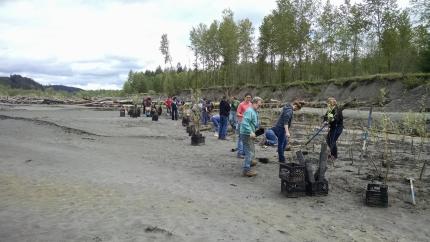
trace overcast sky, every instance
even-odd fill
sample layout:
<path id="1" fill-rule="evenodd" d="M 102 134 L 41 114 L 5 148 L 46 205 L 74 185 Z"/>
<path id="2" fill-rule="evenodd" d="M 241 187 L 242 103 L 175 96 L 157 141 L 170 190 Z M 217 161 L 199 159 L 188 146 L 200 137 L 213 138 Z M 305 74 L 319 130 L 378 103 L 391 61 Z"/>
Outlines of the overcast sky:
<path id="1" fill-rule="evenodd" d="M 20 74 L 32 78 L 42 84 L 59 84 L 89 89 L 121 89 L 129 70 L 154 70 L 158 65 L 165 66 L 159 50 L 161 35 L 167 33 L 170 44 L 170 51 L 174 63 L 180 62 L 188 67 L 192 63 L 192 54 L 189 49 L 189 31 L 200 23 L 210 24 L 215 19 L 220 20 L 224 9 L 229 8 L 235 13 L 235 20 L 249 18 L 257 31 L 264 16 L 268 15 L 276 6 L 276 0 L 87 0 L 72 0 L 68 1 L 50 0 L 0 0 L 0 76 L 8 76 L 12 74 Z M 400 6 L 406 6 L 409 0 L 398 0 Z M 333 0 L 338 5 L 343 0 Z"/>

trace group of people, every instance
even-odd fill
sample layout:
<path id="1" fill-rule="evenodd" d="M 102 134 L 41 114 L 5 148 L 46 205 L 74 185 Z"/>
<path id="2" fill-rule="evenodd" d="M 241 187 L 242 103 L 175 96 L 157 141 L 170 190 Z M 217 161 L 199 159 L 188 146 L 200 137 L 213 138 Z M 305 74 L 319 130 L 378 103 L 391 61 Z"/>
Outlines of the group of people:
<path id="1" fill-rule="evenodd" d="M 184 101 L 180 101 L 177 97 L 173 96 L 175 97 L 168 97 L 164 102 L 167 112 L 168 116 L 170 113 L 172 121 L 173 120 L 178 120 L 178 113 L 179 107 L 184 105 Z"/>
<path id="2" fill-rule="evenodd" d="M 228 127 L 230 125 L 237 135 L 237 143 L 236 145 L 237 157 L 243 159 L 242 172 L 245 177 L 252 177 L 258 174 L 252 167 L 256 165 L 255 156 L 255 146 L 256 132 L 260 127 L 260 120 L 258 110 L 261 106 L 263 101 L 261 97 L 252 97 L 251 93 L 246 93 L 242 102 L 235 97 L 231 97 L 229 101 L 226 96 L 223 96 L 219 105 L 219 114 L 209 115 L 213 108 L 213 104 L 206 99 L 202 99 L 199 105 L 201 112 L 201 121 L 204 125 L 210 120 L 214 127 L 215 135 L 221 140 L 226 140 Z M 277 146 L 278 161 L 282 163 L 287 162 L 284 153 L 291 136 L 290 130 L 294 114 L 302 108 L 304 101 L 296 100 L 291 103 L 285 104 L 274 126 L 266 129 L 264 133 L 264 145 Z M 323 124 L 327 125 L 329 129 L 326 141 L 330 150 L 329 159 L 338 159 L 336 142 L 343 130 L 343 117 L 342 113 L 343 107 L 339 107 L 334 96 L 327 99 L 327 111 L 323 118 Z M 179 101 L 176 97 L 166 99 L 165 103 L 167 110 L 172 114 L 172 120 L 177 120 Z"/>
<path id="3" fill-rule="evenodd" d="M 252 167 L 256 165 L 255 156 L 255 147 L 254 140 L 256 137 L 256 131 L 259 127 L 260 123 L 259 119 L 258 110 L 262 104 L 262 99 L 258 97 L 252 98 L 251 94 L 247 93 L 243 101 L 237 106 L 236 115 L 230 115 L 236 118 L 236 130 L 238 134 L 237 151 L 237 157 L 244 158 L 242 169 L 243 175 L 247 177 L 252 177 L 258 174 Z M 284 105 L 277 121 L 274 126 L 265 130 L 265 143 L 269 145 L 277 145 L 278 161 L 282 163 L 287 162 L 284 153 L 289 141 L 291 135 L 290 130 L 293 118 L 295 112 L 300 110 L 305 102 L 296 100 L 294 102 Z M 327 99 L 327 111 L 323 118 L 323 123 L 329 126 L 329 129 L 326 141 L 330 150 L 329 159 L 337 159 L 338 155 L 336 142 L 343 130 L 343 117 L 342 113 L 343 107 L 339 107 L 334 96 Z"/>
<path id="4" fill-rule="evenodd" d="M 258 110 L 262 104 L 262 99 L 259 97 L 252 98 L 251 94 L 247 93 L 244 100 L 238 105 L 236 113 L 237 121 L 236 129 L 238 134 L 237 151 L 237 158 L 244 158 L 242 169 L 243 175 L 249 177 L 257 176 L 256 170 L 250 168 L 258 163 L 254 160 L 255 156 L 255 147 L 254 140 L 256 137 L 256 131 L 260 125 Z M 293 112 L 300 110 L 302 106 L 302 102 L 298 101 L 294 101 L 293 103 L 284 105 L 281 114 L 274 127 L 270 128 L 266 135 L 269 134 L 276 136 L 277 149 L 279 162 L 285 162 L 284 152 L 290 136 L 289 128 L 290 128 L 293 116 Z"/>

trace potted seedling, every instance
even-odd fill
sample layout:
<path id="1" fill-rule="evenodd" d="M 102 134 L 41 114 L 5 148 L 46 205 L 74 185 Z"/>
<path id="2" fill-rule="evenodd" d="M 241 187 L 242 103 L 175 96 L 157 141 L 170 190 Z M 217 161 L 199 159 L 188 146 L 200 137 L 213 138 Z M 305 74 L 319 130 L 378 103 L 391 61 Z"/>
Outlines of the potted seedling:
<path id="1" fill-rule="evenodd" d="M 184 104 L 183 107 L 182 124 L 183 127 L 186 127 L 187 132 L 189 133 L 190 131 L 190 122 L 191 114 L 191 110 L 188 104 Z"/>
<path id="2" fill-rule="evenodd" d="M 383 179 L 383 183 L 376 183 L 372 182 L 367 185 L 365 200 L 365 204 L 368 206 L 384 207 L 388 207 L 388 186 L 387 184 L 388 176 L 391 166 L 393 157 L 392 156 L 392 151 L 390 147 L 390 143 L 388 135 L 389 129 L 393 127 L 393 124 L 388 115 L 384 113 L 381 119 L 381 126 L 382 130 L 378 130 L 379 132 L 378 139 L 380 135 L 382 135 L 383 141 L 383 152 L 381 164 L 381 172 L 378 172 L 376 165 L 375 164 L 375 169 L 378 174 L 378 179 L 381 175 L 383 167 L 387 167 Z M 380 142 L 375 142 L 376 145 Z"/>
<path id="3" fill-rule="evenodd" d="M 200 97 L 200 90 L 198 89 L 194 89 L 192 95 L 194 100 L 194 104 L 191 110 L 192 119 L 194 128 L 191 132 L 191 145 L 200 145 L 205 143 L 205 137 L 201 134 L 200 129 L 200 121 L 201 107 L 198 105 Z"/>

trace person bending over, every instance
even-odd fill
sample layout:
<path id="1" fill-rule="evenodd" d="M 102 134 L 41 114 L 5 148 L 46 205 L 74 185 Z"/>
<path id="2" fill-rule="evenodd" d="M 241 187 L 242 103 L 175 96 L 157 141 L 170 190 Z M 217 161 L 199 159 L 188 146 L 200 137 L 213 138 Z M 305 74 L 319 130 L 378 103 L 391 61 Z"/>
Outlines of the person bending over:
<path id="1" fill-rule="evenodd" d="M 210 119 L 211 122 L 213 127 L 214 135 L 216 137 L 220 136 L 219 135 L 220 123 L 220 115 L 213 115 Z"/>
<path id="2" fill-rule="evenodd" d="M 273 129 L 272 128 L 265 130 L 264 145 L 271 146 L 276 146 L 278 143 L 278 139 Z"/>
<path id="3" fill-rule="evenodd" d="M 289 140 L 290 134 L 289 129 L 291 125 L 294 111 L 296 111 L 300 110 L 302 106 L 302 102 L 297 100 L 290 104 L 286 104 L 283 108 L 281 113 L 275 126 L 275 127 L 272 128 L 274 132 L 278 139 L 278 150 L 277 148 L 279 162 L 284 163 L 285 159 L 284 152 Z"/>

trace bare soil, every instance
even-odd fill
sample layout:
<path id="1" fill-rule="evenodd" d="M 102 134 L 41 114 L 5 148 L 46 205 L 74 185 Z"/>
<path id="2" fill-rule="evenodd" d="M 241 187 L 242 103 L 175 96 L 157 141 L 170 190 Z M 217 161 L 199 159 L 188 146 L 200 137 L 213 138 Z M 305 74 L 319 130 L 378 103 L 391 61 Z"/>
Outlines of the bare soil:
<path id="1" fill-rule="evenodd" d="M 276 148 L 257 146 L 256 156 L 269 158 L 269 164 L 259 163 L 256 168 L 258 175 L 251 179 L 240 175 L 242 162 L 230 150 L 235 147 L 235 135 L 230 135 L 228 141 L 217 140 L 210 131 L 204 132 L 207 144 L 200 146 L 190 146 L 190 139 L 180 121 L 171 121 L 163 114 L 157 123 L 146 117 L 134 118 L 119 118 L 119 111 L 103 111 L 75 106 L 21 105 L 2 105 L 0 112 L 0 241 L 428 241 L 430 220 L 429 170 L 424 175 L 422 181 L 416 181 L 417 206 L 409 203 L 409 185 L 404 179 L 408 177 L 418 178 L 422 162 L 429 159 L 429 144 L 427 140 L 420 150 L 419 138 L 390 135 L 388 142 L 376 137 L 370 140 L 368 160 L 359 161 L 361 131 L 357 123 L 365 120 L 346 113 L 347 125 L 339 141 L 340 159 L 329 165 L 327 173 L 330 189 L 328 196 L 287 198 L 280 193 Z M 371 158 L 380 168 L 385 143 L 390 151 L 388 158 L 392 163 L 387 183 L 389 187 L 389 208 L 367 207 L 362 203 L 366 184 L 377 178 L 369 161 Z M 318 125 L 303 115 L 297 114 L 292 129 L 291 150 L 285 152 L 290 162 L 295 159 L 295 153 Z M 308 151 L 306 158 L 316 164 L 320 145 L 325 140 L 322 134 L 303 150 Z M 362 167 L 360 176 L 356 171 Z"/>

